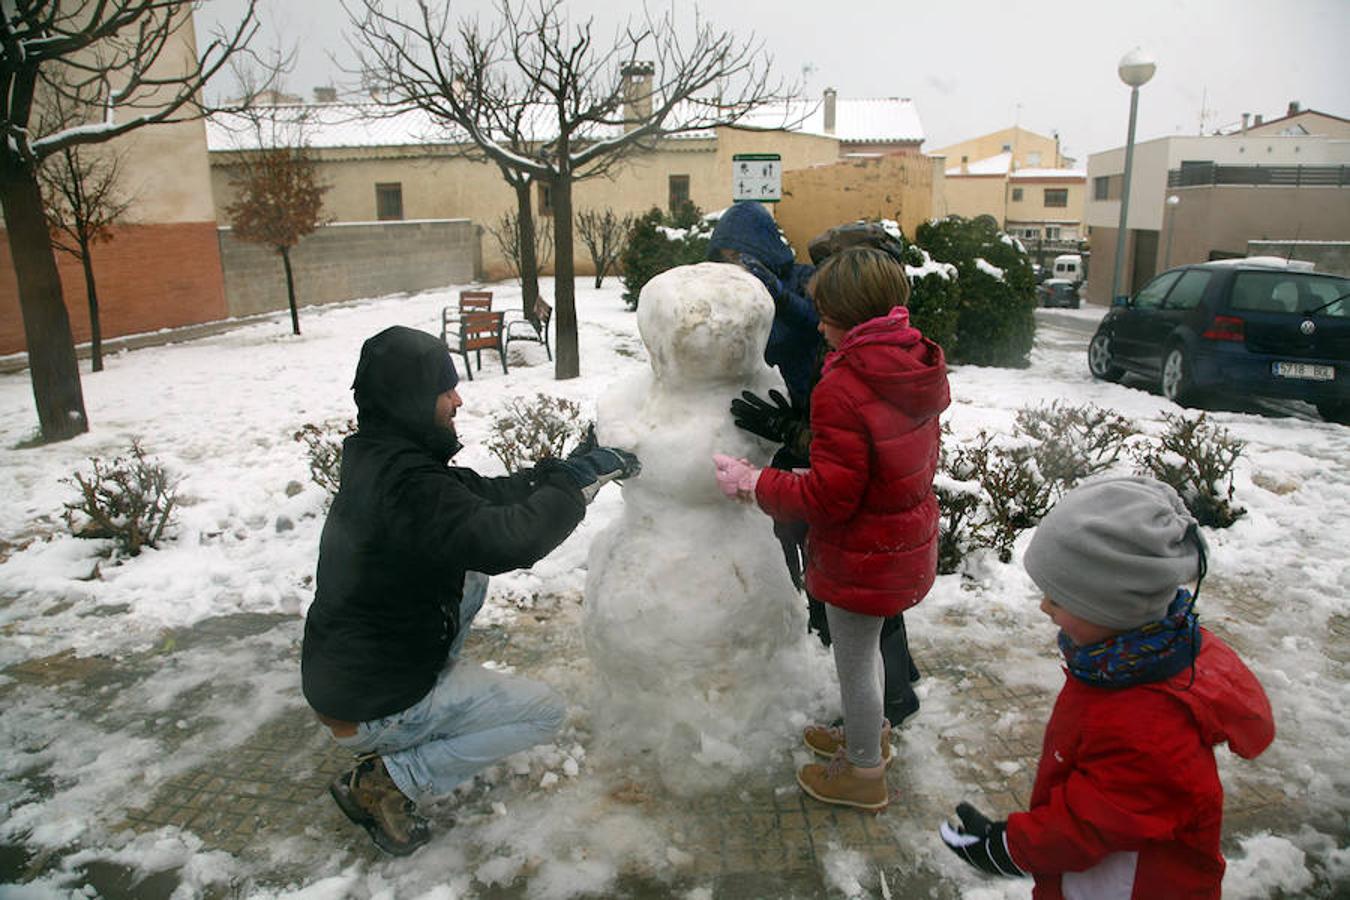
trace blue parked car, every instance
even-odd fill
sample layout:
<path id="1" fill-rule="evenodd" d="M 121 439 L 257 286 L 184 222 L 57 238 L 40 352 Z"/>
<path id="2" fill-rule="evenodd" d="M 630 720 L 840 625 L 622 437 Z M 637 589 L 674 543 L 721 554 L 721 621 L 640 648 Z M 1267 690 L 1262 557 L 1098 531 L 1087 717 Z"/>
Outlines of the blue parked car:
<path id="1" fill-rule="evenodd" d="M 1088 350 L 1089 368 L 1094 377 L 1117 382 L 1129 371 L 1157 380 L 1165 397 L 1184 406 L 1200 404 L 1207 395 L 1292 398 L 1314 403 L 1324 419 L 1350 425 L 1350 279 L 1295 268 L 1278 261 L 1233 260 L 1178 267 L 1155 277 L 1131 299 L 1120 298 L 1100 323 Z"/>

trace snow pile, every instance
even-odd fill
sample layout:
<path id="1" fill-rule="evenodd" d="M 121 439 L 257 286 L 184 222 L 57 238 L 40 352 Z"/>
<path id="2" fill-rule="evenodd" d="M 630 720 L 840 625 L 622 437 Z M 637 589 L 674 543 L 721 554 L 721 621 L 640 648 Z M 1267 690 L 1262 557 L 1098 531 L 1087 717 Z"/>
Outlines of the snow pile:
<path id="1" fill-rule="evenodd" d="M 1229 859 L 1224 879 L 1223 895 L 1231 900 L 1257 900 L 1277 896 L 1294 896 L 1312 886 L 1313 878 L 1306 866 L 1305 853 L 1287 839 L 1263 833 L 1241 840 L 1242 856 Z"/>
<path id="2" fill-rule="evenodd" d="M 911 281 L 917 280 L 930 275 L 936 275 L 946 280 L 950 281 L 956 278 L 958 274 L 957 268 L 953 264 L 935 261 L 925 249 L 914 246 L 922 256 L 922 265 L 917 266 L 905 265 L 906 274 Z"/>
<path id="3" fill-rule="evenodd" d="M 601 695 L 594 706 L 598 724 L 630 758 L 647 749 L 660 777 L 673 790 L 705 790 L 762 761 L 789 741 L 789 714 L 806 706 L 815 689 L 805 654 L 804 604 L 790 582 L 769 519 L 754 506 L 728 501 L 716 487 L 711 458 L 716 451 L 746 457 L 761 466 L 768 461 L 769 447 L 735 426 L 727 412 L 729 400 L 745 388 L 760 392 L 782 383 L 761 359 L 774 308 L 761 282 L 737 267 L 706 263 L 666 271 L 643 287 L 637 325 L 651 358 L 651 371 L 617 386 L 600 400 L 598 426 L 600 441 L 632 449 L 643 462 L 642 476 L 625 484 L 623 515 L 594 540 L 589 558 L 584 624 L 587 647 L 600 681 Z"/>

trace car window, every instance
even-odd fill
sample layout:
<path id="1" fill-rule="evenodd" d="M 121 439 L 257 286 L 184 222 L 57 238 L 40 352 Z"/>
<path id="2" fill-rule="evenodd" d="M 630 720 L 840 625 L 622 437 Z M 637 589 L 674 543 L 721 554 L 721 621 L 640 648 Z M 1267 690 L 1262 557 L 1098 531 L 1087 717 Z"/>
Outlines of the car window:
<path id="1" fill-rule="evenodd" d="M 1166 307 L 1176 309 L 1192 309 L 1198 306 L 1212 276 L 1211 272 L 1196 269 L 1186 271 L 1166 298 Z"/>
<path id="2" fill-rule="evenodd" d="M 1303 313 L 1322 307 L 1350 290 L 1350 279 L 1318 277 L 1288 271 L 1269 272 L 1243 272 L 1236 276 L 1232 292 L 1231 306 L 1235 310 L 1244 311 Z M 1340 300 L 1317 314 L 1332 317 L 1350 317 L 1350 305 Z"/>
<path id="3" fill-rule="evenodd" d="M 1161 304 L 1168 291 L 1180 275 L 1181 271 L 1167 272 L 1157 277 L 1140 290 L 1133 300 L 1131 305 L 1137 308 L 1147 309 L 1158 308 Z"/>

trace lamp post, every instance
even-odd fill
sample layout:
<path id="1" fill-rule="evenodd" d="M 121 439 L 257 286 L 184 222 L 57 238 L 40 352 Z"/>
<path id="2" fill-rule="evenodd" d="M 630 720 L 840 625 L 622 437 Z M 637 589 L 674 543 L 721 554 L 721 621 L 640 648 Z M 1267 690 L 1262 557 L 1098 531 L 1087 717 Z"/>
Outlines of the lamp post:
<path id="1" fill-rule="evenodd" d="M 1139 88 L 1150 80 L 1156 71 L 1156 62 L 1140 48 L 1136 47 L 1123 56 L 1118 64 L 1118 74 L 1122 81 L 1131 87 L 1130 108 L 1116 249 L 1113 271 L 1111 293 L 1112 303 L 1119 294 L 1126 240 L 1126 230 L 1132 168 L 1133 152 Z"/>
<path id="2" fill-rule="evenodd" d="M 1180 202 L 1180 197 L 1174 194 L 1167 197 L 1166 203 L 1169 208 L 1166 212 L 1168 217 L 1166 247 L 1165 251 L 1164 260 L 1163 271 L 1170 269 L 1170 259 L 1172 244 L 1172 239 L 1175 227 L 1176 208 Z"/>

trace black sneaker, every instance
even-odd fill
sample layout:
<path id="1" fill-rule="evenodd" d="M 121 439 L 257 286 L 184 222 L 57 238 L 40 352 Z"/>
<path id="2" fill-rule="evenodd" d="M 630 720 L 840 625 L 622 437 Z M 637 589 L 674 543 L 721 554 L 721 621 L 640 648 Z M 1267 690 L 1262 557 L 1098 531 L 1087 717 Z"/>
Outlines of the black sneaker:
<path id="1" fill-rule="evenodd" d="M 428 822 L 416 813 L 415 804 L 402 793 L 392 780 L 379 756 L 364 760 L 354 769 L 340 776 L 330 784 L 329 792 L 343 813 L 353 822 L 365 828 L 373 841 L 383 852 L 398 856 L 408 856 L 430 840 Z"/>
<path id="2" fill-rule="evenodd" d="M 907 700 L 893 703 L 887 702 L 883 707 L 885 718 L 891 723 L 893 728 L 900 728 L 917 714 L 920 708 L 920 703 L 917 697 L 912 697 Z"/>

